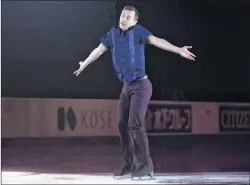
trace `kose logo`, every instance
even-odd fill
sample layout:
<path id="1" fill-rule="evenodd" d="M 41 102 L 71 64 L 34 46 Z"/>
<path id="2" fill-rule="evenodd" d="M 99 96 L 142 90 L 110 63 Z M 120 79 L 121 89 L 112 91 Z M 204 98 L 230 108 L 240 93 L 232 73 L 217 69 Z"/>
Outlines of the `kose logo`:
<path id="1" fill-rule="evenodd" d="M 73 107 L 68 107 L 70 108 L 66 109 L 63 107 L 59 107 L 57 113 L 57 120 L 58 130 L 60 131 L 64 131 L 65 129 L 66 123 L 66 121 L 68 125 L 72 131 L 75 129 L 77 122 L 77 120 L 74 112 L 72 108 Z"/>

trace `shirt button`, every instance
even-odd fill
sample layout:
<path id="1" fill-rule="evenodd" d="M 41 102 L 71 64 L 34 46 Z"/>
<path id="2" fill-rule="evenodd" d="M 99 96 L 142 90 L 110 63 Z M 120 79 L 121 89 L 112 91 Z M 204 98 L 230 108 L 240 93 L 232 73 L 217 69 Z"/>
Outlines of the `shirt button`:
<path id="1" fill-rule="evenodd" d="M 123 49 L 120 50 L 123 51 Z"/>

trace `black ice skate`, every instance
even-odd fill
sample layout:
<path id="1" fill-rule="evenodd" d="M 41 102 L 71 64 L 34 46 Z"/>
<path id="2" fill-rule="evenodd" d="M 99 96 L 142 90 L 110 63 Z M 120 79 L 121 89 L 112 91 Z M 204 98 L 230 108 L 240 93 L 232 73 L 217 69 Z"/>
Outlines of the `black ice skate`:
<path id="1" fill-rule="evenodd" d="M 154 180 L 155 178 L 153 176 L 153 170 L 152 170 L 146 166 L 145 165 L 141 165 L 138 169 L 133 172 L 132 171 L 131 178 L 133 180 Z"/>
<path id="2" fill-rule="evenodd" d="M 133 167 L 133 166 L 127 163 L 124 163 L 122 167 L 118 173 L 114 173 L 114 177 L 121 177 L 126 175 L 132 173 L 134 168 Z"/>

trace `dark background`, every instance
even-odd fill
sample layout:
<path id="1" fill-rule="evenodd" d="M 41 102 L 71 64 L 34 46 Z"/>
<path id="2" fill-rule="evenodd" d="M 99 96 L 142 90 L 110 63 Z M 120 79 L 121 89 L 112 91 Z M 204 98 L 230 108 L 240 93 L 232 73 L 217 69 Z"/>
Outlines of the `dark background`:
<path id="1" fill-rule="evenodd" d="M 226 101 L 241 102 L 250 102 L 250 72 L 249 41 L 250 5 L 249 1 L 221 1 L 182 0 L 176 1 L 171 0 L 165 1 L 148 1 L 89 1 L 2 1 L 2 97 L 67 98 L 118 99 L 122 84 L 118 81 L 113 70 L 110 52 L 107 52 L 96 61 L 85 69 L 79 77 L 75 77 L 72 73 L 79 67 L 78 62 L 85 59 L 95 47 L 99 46 L 99 38 L 105 34 L 111 26 L 115 23 L 120 11 L 124 4 L 136 5 L 140 13 L 139 23 L 147 28 L 157 36 L 165 39 L 178 46 L 193 45 L 192 52 L 196 54 L 197 58 L 196 62 L 186 60 L 175 54 L 150 46 L 146 47 L 147 71 L 154 87 L 152 100 Z"/>
<path id="2" fill-rule="evenodd" d="M 242 102 L 250 102 L 250 49 L 249 44 L 250 2 L 246 0 L 161 0 L 113 1 L 16 1 L 4 0 L 2 4 L 2 97 L 73 98 L 118 99 L 122 85 L 118 80 L 113 70 L 110 52 L 107 52 L 96 61 L 85 69 L 79 77 L 74 77 L 73 72 L 79 68 L 78 62 L 85 59 L 95 47 L 99 45 L 99 40 L 115 23 L 124 4 L 136 5 L 140 13 L 139 23 L 147 28 L 157 36 L 165 39 L 178 46 L 193 45 L 192 52 L 196 54 L 197 58 L 196 62 L 189 61 L 169 52 L 150 46 L 146 47 L 147 71 L 154 86 L 152 100 Z M 39 138 L 2 138 L 3 170 L 67 173 L 88 172 L 113 172 L 119 169 L 122 161 L 122 157 L 118 137 L 83 137 L 72 138 L 68 137 Z M 225 133 L 221 134 L 179 135 L 149 136 L 150 148 L 156 172 L 187 172 L 250 171 L 250 138 L 248 133 Z"/>

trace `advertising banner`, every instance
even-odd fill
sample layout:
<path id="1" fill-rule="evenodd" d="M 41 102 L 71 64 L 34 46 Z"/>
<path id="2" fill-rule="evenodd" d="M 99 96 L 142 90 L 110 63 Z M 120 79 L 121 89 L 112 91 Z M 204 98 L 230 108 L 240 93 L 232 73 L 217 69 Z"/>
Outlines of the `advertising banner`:
<path id="1" fill-rule="evenodd" d="M 2 117 L 1 123 L 2 127 L 2 137 L 70 137 L 93 136 L 118 136 L 118 127 L 117 112 L 118 100 L 74 99 L 42 99 L 2 98 L 2 107 L 1 111 Z M 217 103 L 203 102 L 179 102 L 157 101 L 151 101 L 148 107 L 145 119 L 145 125 L 148 135 L 152 135 L 209 134 L 245 133 L 250 131 L 250 104 Z"/>
<path id="2" fill-rule="evenodd" d="M 149 133 L 191 133 L 192 131 L 193 120 L 192 117 L 192 106 L 191 104 L 187 105 L 183 104 L 171 104 L 168 103 L 164 104 L 150 104 L 146 115 L 146 121 L 145 119 L 147 131 Z"/>
<path id="3" fill-rule="evenodd" d="M 219 108 L 219 126 L 220 132 L 250 132 L 250 105 L 244 105 L 246 106 L 240 105 L 220 105 Z"/>

